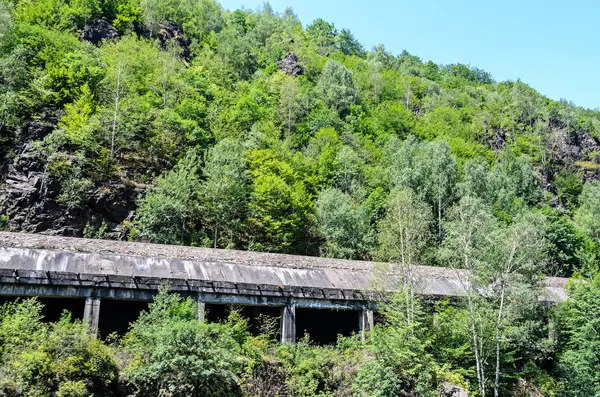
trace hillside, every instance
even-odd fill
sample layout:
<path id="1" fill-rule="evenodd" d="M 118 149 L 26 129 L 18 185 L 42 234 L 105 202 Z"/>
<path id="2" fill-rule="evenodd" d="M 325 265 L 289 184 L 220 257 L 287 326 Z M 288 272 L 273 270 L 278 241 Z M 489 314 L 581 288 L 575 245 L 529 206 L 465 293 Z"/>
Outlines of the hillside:
<path id="1" fill-rule="evenodd" d="M 546 309 L 536 307 L 503 314 L 505 291 L 511 304 L 528 301 L 519 293 L 534 288 L 541 274 L 593 278 L 599 270 L 600 214 L 600 112 L 548 99 L 521 81 L 495 81 L 489 73 L 465 64 L 438 65 L 408 53 L 389 54 L 383 45 L 367 50 L 346 30 L 319 19 L 304 27 L 290 9 L 278 15 L 266 4 L 260 11 L 224 10 L 213 0 L 0 0 L 0 230 L 138 241 L 393 262 L 405 267 L 408 281 L 413 264 L 468 268 L 489 285 L 499 286 L 488 308 L 481 300 L 475 303 L 497 316 L 479 320 L 489 357 L 469 357 L 469 331 L 447 328 L 423 335 L 423 352 L 442 339 L 456 337 L 456 346 L 447 345 L 427 359 L 448 365 L 459 380 L 481 394 L 501 386 L 508 390 L 526 378 L 560 394 L 588 396 L 597 381 L 591 372 L 579 373 L 569 365 L 583 361 L 572 335 L 585 335 L 574 313 L 564 309 L 565 339 L 549 340 Z M 501 336 L 509 352 L 502 356 L 503 380 L 491 379 L 497 369 L 494 345 Z M 384 363 L 363 376 L 366 383 L 388 372 Z M 475 307 L 447 310 L 467 322 Z M 536 323 L 527 331 L 511 327 L 527 318 Z M 401 375 L 416 389 L 418 373 Z M 415 313 L 408 314 L 407 327 L 413 329 Z M 515 335 L 523 331 L 531 340 Z"/>

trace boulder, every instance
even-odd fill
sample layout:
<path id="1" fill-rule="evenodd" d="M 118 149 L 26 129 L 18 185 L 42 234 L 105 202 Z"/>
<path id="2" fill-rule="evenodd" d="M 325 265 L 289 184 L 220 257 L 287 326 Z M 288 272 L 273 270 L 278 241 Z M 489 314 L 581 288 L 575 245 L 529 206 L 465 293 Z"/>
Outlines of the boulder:
<path id="1" fill-rule="evenodd" d="M 115 28 L 108 22 L 103 18 L 94 20 L 87 24 L 81 31 L 79 37 L 81 41 L 87 41 L 92 43 L 96 45 L 101 41 L 107 39 L 113 39 L 119 37 L 119 34 Z"/>
<path id="2" fill-rule="evenodd" d="M 160 42 L 160 45 L 163 50 L 167 48 L 167 44 L 170 40 L 174 40 L 178 43 L 182 50 L 182 55 L 184 59 L 189 59 L 190 55 L 190 51 L 189 47 L 191 44 L 191 40 L 185 37 L 182 30 L 181 26 L 176 23 L 171 21 L 167 21 L 159 24 L 158 38 Z"/>
<path id="3" fill-rule="evenodd" d="M 304 74 L 304 68 L 298 64 L 298 58 L 296 54 L 292 52 L 288 52 L 285 58 L 277 62 L 278 68 L 281 71 L 287 74 L 295 77 Z"/>
<path id="4" fill-rule="evenodd" d="M 440 397 L 468 397 L 468 395 L 467 391 L 463 388 L 446 381 L 442 384 L 442 389 L 440 392 Z"/>

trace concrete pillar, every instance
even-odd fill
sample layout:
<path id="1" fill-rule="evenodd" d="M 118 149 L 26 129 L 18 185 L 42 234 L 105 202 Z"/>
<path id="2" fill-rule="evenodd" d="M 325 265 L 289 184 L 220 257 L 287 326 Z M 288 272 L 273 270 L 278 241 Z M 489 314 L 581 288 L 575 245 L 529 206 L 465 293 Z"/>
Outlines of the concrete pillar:
<path id="1" fill-rule="evenodd" d="M 87 297 L 85 302 L 84 315 L 84 320 L 90 327 L 90 332 L 95 335 L 97 335 L 98 331 L 100 315 L 100 307 L 101 299 L 94 297 Z"/>
<path id="2" fill-rule="evenodd" d="M 359 313 L 359 330 L 361 338 L 364 342 L 369 331 L 373 328 L 374 324 L 374 317 L 373 310 L 369 309 L 362 309 Z"/>
<path id="3" fill-rule="evenodd" d="M 281 308 L 281 343 L 285 343 L 294 344 L 296 341 L 296 306 L 292 304 L 288 304 Z"/>
<path id="4" fill-rule="evenodd" d="M 206 306 L 205 302 L 201 301 L 201 299 L 202 298 L 198 297 L 197 304 L 197 317 L 200 322 L 204 322 L 205 320 L 206 310 Z"/>

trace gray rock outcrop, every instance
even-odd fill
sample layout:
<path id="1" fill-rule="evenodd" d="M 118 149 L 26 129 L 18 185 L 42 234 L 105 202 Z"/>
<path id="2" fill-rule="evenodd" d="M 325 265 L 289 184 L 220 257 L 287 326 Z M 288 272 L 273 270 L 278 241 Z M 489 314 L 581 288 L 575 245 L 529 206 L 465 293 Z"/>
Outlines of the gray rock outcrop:
<path id="1" fill-rule="evenodd" d="M 469 397 L 467 391 L 463 388 L 446 381 L 445 381 L 442 386 L 442 390 L 440 392 L 440 397 Z"/>
<path id="2" fill-rule="evenodd" d="M 113 39 L 119 37 L 119 33 L 117 31 L 111 24 L 104 19 L 98 19 L 92 21 L 85 26 L 81 31 L 79 37 L 81 41 L 87 41 L 97 45 L 103 40 L 108 39 Z"/>
<path id="3" fill-rule="evenodd" d="M 98 228 L 104 223 L 106 227 L 104 238 L 122 238 L 121 222 L 132 218 L 136 199 L 143 190 L 125 184 L 119 181 L 98 182 L 81 205 L 73 208 L 59 202 L 58 198 L 61 192 L 61 182 L 46 172 L 46 165 L 35 152 L 32 143 L 41 140 L 56 128 L 54 124 L 41 122 L 28 122 L 21 132 L 19 142 L 15 147 L 16 157 L 8 166 L 6 174 L 0 188 L 0 214 L 8 216 L 8 230 L 67 236 L 82 236 L 87 225 Z"/>
<path id="4" fill-rule="evenodd" d="M 278 70 L 279 70 L 289 75 L 296 77 L 300 75 L 303 75 L 304 71 L 303 67 L 298 63 L 299 60 L 296 54 L 292 52 L 288 52 L 285 58 L 277 62 Z"/>
<path id="5" fill-rule="evenodd" d="M 163 50 L 167 48 L 167 44 L 170 40 L 174 40 L 178 43 L 182 50 L 182 55 L 184 59 L 189 59 L 190 55 L 190 51 L 189 47 L 191 44 L 191 40 L 185 37 L 182 30 L 181 26 L 174 22 L 170 21 L 167 21 L 159 24 L 159 30 L 157 35 L 160 42 L 161 47 Z"/>

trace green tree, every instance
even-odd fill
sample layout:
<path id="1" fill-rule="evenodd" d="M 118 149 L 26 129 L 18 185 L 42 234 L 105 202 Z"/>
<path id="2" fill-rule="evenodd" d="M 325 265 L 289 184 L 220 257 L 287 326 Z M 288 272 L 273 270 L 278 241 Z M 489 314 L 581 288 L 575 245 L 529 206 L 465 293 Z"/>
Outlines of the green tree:
<path id="1" fill-rule="evenodd" d="M 217 248 L 219 244 L 219 232 L 226 242 L 225 246 L 235 245 L 235 242 L 240 240 L 241 229 L 246 211 L 249 192 L 249 175 L 246 168 L 247 162 L 244 149 L 239 141 L 224 139 L 214 146 L 209 152 L 203 172 L 205 179 L 201 187 L 202 207 L 206 217 L 206 222 L 211 225 L 213 237 L 213 247 Z"/>
<path id="2" fill-rule="evenodd" d="M 583 189 L 579 197 L 579 207 L 576 211 L 574 217 L 575 222 L 580 225 L 595 239 L 600 242 L 600 183 L 593 181 L 584 184 Z"/>
<path id="3" fill-rule="evenodd" d="M 200 219 L 199 196 L 202 190 L 202 186 L 200 182 L 200 162 L 195 152 L 190 150 L 184 158 L 180 160 L 174 169 L 157 178 L 153 186 L 148 189 L 145 196 L 139 201 L 138 214 L 136 222 L 138 236 L 147 237 L 151 242 L 177 244 L 190 244 L 198 241 L 197 230 Z"/>
<path id="4" fill-rule="evenodd" d="M 302 179 L 298 178 L 295 171 L 290 164 L 270 149 L 263 149 L 250 152 L 250 169 L 253 181 L 249 206 L 249 215 L 248 222 L 251 235 L 250 248 L 274 252 L 306 252 L 307 246 L 306 238 L 311 225 L 310 216 L 313 212 L 311 198 Z"/>
<path id="5" fill-rule="evenodd" d="M 599 318 L 597 314 L 600 309 L 600 280 L 597 276 L 587 281 L 574 279 L 568 286 L 569 299 L 558 307 L 555 316 L 562 340 L 562 350 L 559 355 L 559 364 L 561 379 L 566 394 L 578 397 L 600 395 L 600 339 L 597 331 Z"/>
<path id="6" fill-rule="evenodd" d="M 306 29 L 306 33 L 311 40 L 313 42 L 322 49 L 332 46 L 337 35 L 337 31 L 334 25 L 320 18 L 316 18 Z"/>
<path id="7" fill-rule="evenodd" d="M 489 308 L 485 299 L 478 291 L 478 287 L 487 283 L 482 277 L 482 270 L 489 259 L 489 247 L 494 244 L 498 233 L 498 228 L 491 213 L 480 199 L 465 196 L 450 211 L 446 237 L 442 249 L 442 257 L 451 267 L 463 270 L 458 273 L 461 284 L 466 290 L 466 299 L 468 314 L 468 326 L 474 358 L 478 390 L 481 396 L 485 396 L 488 383 L 488 378 L 486 374 L 486 363 L 490 354 L 489 319 L 487 315 Z"/>
<path id="8" fill-rule="evenodd" d="M 350 106 L 358 102 L 358 91 L 354 84 L 352 74 L 345 66 L 338 62 L 330 59 L 325 66 L 317 85 L 317 88 L 324 102 L 336 112 L 341 113 L 349 109 Z"/>
<path id="9" fill-rule="evenodd" d="M 348 55 L 354 55 L 359 56 L 363 54 L 364 50 L 362 46 L 356 39 L 350 30 L 346 29 L 342 29 L 339 33 L 335 38 L 335 45 L 343 54 Z"/>
<path id="10" fill-rule="evenodd" d="M 436 376 L 439 369 L 428 350 L 427 320 L 418 300 L 412 303 L 411 307 L 406 307 L 408 291 L 402 289 L 391 297 L 389 301 L 383 303 L 380 312 L 383 322 L 375 327 L 370 336 L 370 348 L 374 357 L 367 361 L 359 370 L 353 386 L 354 395 L 361 397 L 373 396 L 382 397 L 389 397 L 412 393 L 419 396 L 425 396 L 432 397 L 440 394 L 434 389 L 437 382 Z M 406 313 L 411 313 L 409 318 Z"/>
<path id="11" fill-rule="evenodd" d="M 402 285 L 406 292 L 404 295 L 406 299 L 405 309 L 407 310 L 406 318 L 408 327 L 413 326 L 416 307 L 416 287 L 419 281 L 419 277 L 415 267 L 423 263 L 423 259 L 430 237 L 430 228 L 432 221 L 431 208 L 419 198 L 419 196 L 410 189 L 405 188 L 392 191 L 388 199 L 386 215 L 379 224 L 379 240 L 378 257 L 384 260 L 393 262 L 393 267 L 400 273 Z"/>
<path id="12" fill-rule="evenodd" d="M 278 112 L 280 121 L 287 129 L 288 135 L 291 136 L 294 127 L 300 116 L 302 115 L 303 109 L 300 99 L 300 93 L 297 81 L 292 76 L 284 76 L 281 80 L 279 90 Z"/>
<path id="13" fill-rule="evenodd" d="M 368 217 L 365 211 L 348 195 L 335 188 L 330 188 L 321 192 L 316 204 L 316 213 L 319 230 L 325 239 L 325 243 L 322 249 L 323 256 L 353 259 L 359 259 L 364 258 L 370 250 L 372 236 Z"/>

